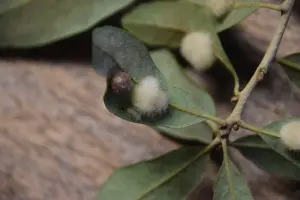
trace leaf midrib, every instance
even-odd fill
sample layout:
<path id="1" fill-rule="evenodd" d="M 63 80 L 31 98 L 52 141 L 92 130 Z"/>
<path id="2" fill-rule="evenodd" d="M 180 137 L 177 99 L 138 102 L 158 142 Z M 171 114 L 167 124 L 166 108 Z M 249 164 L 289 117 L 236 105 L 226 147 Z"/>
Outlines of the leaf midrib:
<path id="1" fill-rule="evenodd" d="M 205 149 L 202 149 L 199 153 L 195 155 L 196 156 L 192 158 L 182 165 L 183 166 L 173 171 L 170 175 L 166 177 L 162 180 L 156 184 L 152 186 L 152 187 L 136 198 L 136 200 L 141 200 L 148 195 L 153 191 L 164 184 L 168 182 L 174 178 L 181 172 L 187 168 L 200 158 L 200 157 L 206 153 Z"/>

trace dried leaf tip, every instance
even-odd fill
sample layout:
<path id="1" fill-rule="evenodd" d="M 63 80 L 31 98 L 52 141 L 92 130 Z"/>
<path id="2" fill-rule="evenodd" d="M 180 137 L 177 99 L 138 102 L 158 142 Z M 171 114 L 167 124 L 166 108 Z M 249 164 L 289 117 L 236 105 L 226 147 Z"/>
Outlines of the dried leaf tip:
<path id="1" fill-rule="evenodd" d="M 213 51 L 213 40 L 210 33 L 206 32 L 193 32 L 189 33 L 183 38 L 181 42 L 180 51 L 182 55 L 196 70 L 201 71 L 205 70 L 212 66 L 216 59 L 216 58 Z"/>
<path id="2" fill-rule="evenodd" d="M 221 17 L 228 13 L 233 7 L 235 0 L 206 0 L 206 5 L 212 10 L 213 14 L 217 17 Z"/>
<path id="3" fill-rule="evenodd" d="M 294 150 L 299 151 L 300 149 L 300 121 L 293 121 L 286 124 L 281 128 L 280 133 L 281 139 L 284 145 L 285 144 L 290 150 Z"/>
<path id="4" fill-rule="evenodd" d="M 139 83 L 135 85 L 133 92 L 132 99 L 132 103 L 135 108 L 142 114 L 148 116 L 155 116 L 164 113 L 167 109 L 169 100 L 167 94 L 162 90 L 161 90 L 159 81 L 156 77 L 150 76 L 146 76 L 148 77 L 143 78 Z"/>

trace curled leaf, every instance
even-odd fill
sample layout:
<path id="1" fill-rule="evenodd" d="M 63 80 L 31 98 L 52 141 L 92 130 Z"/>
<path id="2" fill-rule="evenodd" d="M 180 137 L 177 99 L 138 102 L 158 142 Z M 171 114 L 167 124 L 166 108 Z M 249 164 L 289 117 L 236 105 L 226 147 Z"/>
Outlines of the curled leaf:
<path id="1" fill-rule="evenodd" d="M 210 102 L 210 104 L 201 104 L 196 102 L 189 90 L 181 87 L 179 79 L 176 85 L 167 83 L 165 77 L 169 75 L 169 73 L 163 73 L 157 68 L 145 46 L 138 40 L 128 33 L 118 28 L 104 26 L 106 27 L 98 28 L 93 32 L 93 64 L 96 70 L 106 76 L 110 70 L 117 68 L 126 72 L 129 73 L 133 80 L 137 83 L 145 77 L 150 75 L 160 79 L 160 85 L 169 96 L 170 108 L 168 113 L 167 113 L 162 117 L 151 119 L 144 118 L 140 119 L 138 111 L 127 107 L 122 107 L 124 100 L 117 95 L 114 94 L 110 87 L 110 79 L 107 79 L 107 89 L 104 98 L 105 104 L 109 111 L 119 117 L 128 121 L 146 124 L 153 127 L 183 128 L 204 121 L 204 119 L 190 112 L 201 113 L 206 110 L 215 112 L 214 107 L 208 94 L 202 93 L 203 97 L 202 102 Z"/>

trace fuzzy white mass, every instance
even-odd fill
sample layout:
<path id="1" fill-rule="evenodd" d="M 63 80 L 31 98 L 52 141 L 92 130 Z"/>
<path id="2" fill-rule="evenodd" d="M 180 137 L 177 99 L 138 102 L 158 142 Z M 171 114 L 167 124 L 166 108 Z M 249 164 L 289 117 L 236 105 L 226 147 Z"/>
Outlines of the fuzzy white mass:
<path id="1" fill-rule="evenodd" d="M 234 3 L 234 0 L 206 0 L 206 4 L 209 6 L 213 13 L 216 17 L 220 17 L 227 13 L 232 7 Z"/>
<path id="2" fill-rule="evenodd" d="M 281 128 L 280 133 L 281 139 L 282 141 L 289 149 L 294 150 L 300 150 L 300 121 L 295 121 L 288 123 Z"/>
<path id="3" fill-rule="evenodd" d="M 154 114 L 159 114 L 165 111 L 168 107 L 168 97 L 166 93 L 160 89 L 159 81 L 156 77 L 150 76 L 148 76 L 144 78 L 135 86 L 133 93 L 132 100 L 133 107 L 134 105 L 141 113 L 146 115 L 151 116 Z"/>
<path id="4" fill-rule="evenodd" d="M 213 47 L 213 40 L 210 34 L 206 32 L 191 32 L 193 33 L 188 33 L 182 40 L 181 42 L 180 51 L 182 55 L 195 69 L 199 71 L 201 70 L 205 70 L 212 66 L 216 58 L 214 54 Z"/>

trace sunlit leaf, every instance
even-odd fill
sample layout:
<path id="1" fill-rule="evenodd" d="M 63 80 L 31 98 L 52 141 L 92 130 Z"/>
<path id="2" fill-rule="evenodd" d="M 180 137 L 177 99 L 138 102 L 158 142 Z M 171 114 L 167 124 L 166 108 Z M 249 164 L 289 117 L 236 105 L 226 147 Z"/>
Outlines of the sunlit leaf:
<path id="1" fill-rule="evenodd" d="M 282 66 L 286 73 L 289 77 L 291 81 L 293 81 L 300 89 L 300 53 L 294 53 L 294 54 L 287 56 L 283 58 L 278 59 L 278 63 Z"/>
<path id="2" fill-rule="evenodd" d="M 259 167 L 269 173 L 284 177 L 291 179 L 296 179 L 300 180 L 300 168 L 296 166 L 291 162 L 283 156 L 275 151 L 258 135 L 250 135 L 252 136 L 247 136 L 239 139 L 234 142 L 233 146 L 240 150 L 240 151 L 246 158 L 250 160 L 254 163 Z"/>
<path id="3" fill-rule="evenodd" d="M 117 116 L 128 121 L 145 124 L 156 127 L 181 128 L 202 122 L 205 119 L 190 113 L 201 113 L 204 111 L 214 114 L 215 110 L 211 97 L 202 91 L 203 97 L 202 101 L 197 102 L 189 90 L 182 87 L 179 80 L 177 84 L 167 84 L 165 76 L 169 75 L 163 73 L 157 68 L 144 44 L 125 31 L 114 27 L 107 26 L 95 29 L 93 33 L 93 63 L 95 70 L 104 75 L 107 75 L 109 70 L 117 68 L 130 74 L 133 80 L 137 83 L 145 77 L 150 75 L 157 77 L 160 81 L 161 87 L 165 90 L 169 97 L 170 101 L 170 111 L 161 118 L 149 119 L 144 118 L 140 119 L 127 107 L 119 107 L 122 105 L 123 99 L 113 93 L 109 85 L 109 79 L 107 79 L 108 85 L 104 98 L 105 104 L 108 110 Z"/>
<path id="4" fill-rule="evenodd" d="M 39 46 L 63 39 L 84 31 L 90 28 L 100 21 L 104 19 L 132 3 L 135 0 L 115 0 L 111 1 L 103 0 L 43 0 L 31 0 L 29 3 L 5 13 L 0 19 L 0 25 L 1 29 L 0 34 L 0 46 L 5 47 L 9 46 L 16 47 L 26 47 Z"/>
<path id="5" fill-rule="evenodd" d="M 101 190 L 98 199 L 103 200 L 152 200 L 156 199 L 171 200 L 186 200 L 191 191 L 200 184 L 208 162 L 208 156 L 203 154 L 203 147 L 182 147 L 181 149 L 171 152 L 153 160 L 145 161 L 117 170 L 104 185 Z"/>

